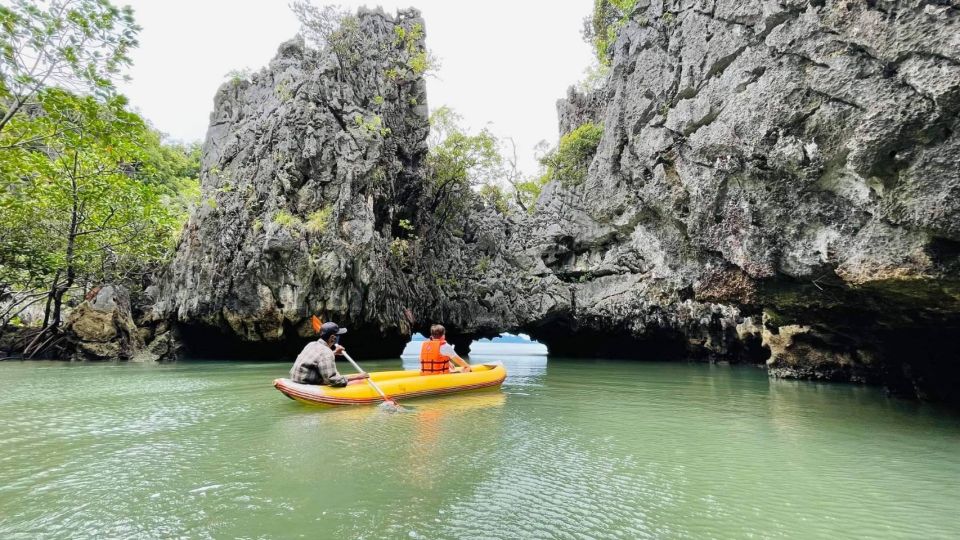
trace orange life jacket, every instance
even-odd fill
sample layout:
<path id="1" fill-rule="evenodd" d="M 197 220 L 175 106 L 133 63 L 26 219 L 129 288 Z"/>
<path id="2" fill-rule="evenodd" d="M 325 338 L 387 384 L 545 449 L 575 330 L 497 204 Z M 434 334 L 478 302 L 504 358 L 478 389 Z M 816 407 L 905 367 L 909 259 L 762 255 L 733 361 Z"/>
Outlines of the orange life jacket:
<path id="1" fill-rule="evenodd" d="M 446 342 L 444 338 L 432 339 L 423 343 L 420 354 L 421 368 L 421 374 L 427 375 L 449 373 L 450 370 L 449 365 L 451 358 L 441 354 L 440 349 Z"/>

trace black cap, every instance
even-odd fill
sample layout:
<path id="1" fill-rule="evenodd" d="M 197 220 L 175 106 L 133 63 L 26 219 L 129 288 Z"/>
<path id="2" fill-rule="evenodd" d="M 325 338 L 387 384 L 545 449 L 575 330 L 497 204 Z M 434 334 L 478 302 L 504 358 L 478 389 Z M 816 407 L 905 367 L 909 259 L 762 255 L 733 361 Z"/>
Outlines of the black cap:
<path id="1" fill-rule="evenodd" d="M 343 328 L 339 327 L 336 323 L 331 322 L 327 322 L 322 324 L 320 332 L 320 336 L 325 338 L 335 334 L 340 335 L 347 333 L 347 328 Z"/>

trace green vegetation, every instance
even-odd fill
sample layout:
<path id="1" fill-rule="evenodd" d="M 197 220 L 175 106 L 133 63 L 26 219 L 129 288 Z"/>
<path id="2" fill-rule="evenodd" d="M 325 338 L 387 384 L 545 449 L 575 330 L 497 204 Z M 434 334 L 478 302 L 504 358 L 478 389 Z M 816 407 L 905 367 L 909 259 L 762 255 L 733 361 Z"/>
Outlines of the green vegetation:
<path id="1" fill-rule="evenodd" d="M 332 207 L 328 206 L 311 213 L 308 217 L 305 226 L 306 230 L 313 233 L 321 233 L 328 227 L 332 213 Z"/>
<path id="2" fill-rule="evenodd" d="M 407 63 L 407 65 L 413 73 L 415 75 L 420 75 L 428 71 L 433 66 L 432 61 L 428 55 L 427 51 L 423 50 L 418 52 L 411 56 Z"/>
<path id="3" fill-rule="evenodd" d="M 430 148 L 427 159 L 430 204 L 429 209 L 436 222 L 442 225 L 453 216 L 464 211 L 473 196 L 472 188 L 495 183 L 502 166 L 502 158 L 499 152 L 497 139 L 486 128 L 474 135 L 467 134 L 459 124 L 460 117 L 448 107 L 440 107 L 430 117 L 431 131 L 428 141 Z"/>
<path id="4" fill-rule="evenodd" d="M 541 158 L 541 162 L 546 169 L 545 178 L 540 181 L 541 186 L 548 180 L 555 179 L 567 186 L 574 186 L 580 184 L 585 179 L 588 168 L 597 149 L 603 134 L 603 126 L 593 123 L 586 123 L 561 137 L 558 147 Z"/>
<path id="5" fill-rule="evenodd" d="M 584 32 L 584 39 L 593 46 L 598 60 L 601 65 L 609 65 L 611 53 L 610 48 L 616 38 L 617 32 L 630 18 L 637 4 L 637 0 L 594 0 L 594 10 L 592 16 L 585 21 Z"/>
<path id="6" fill-rule="evenodd" d="M 287 81 L 281 81 L 275 88 L 276 95 L 282 102 L 286 102 L 290 101 L 293 97 L 293 93 L 291 89 L 287 86 Z"/>
<path id="7" fill-rule="evenodd" d="M 356 125 L 364 130 L 367 135 L 379 134 L 382 138 L 390 135 L 391 131 L 388 127 L 384 126 L 382 117 L 378 115 L 374 115 L 368 119 L 359 113 L 354 116 L 354 121 Z"/>
<path id="8" fill-rule="evenodd" d="M 390 242 L 389 248 L 392 255 L 403 267 L 410 267 L 413 261 L 412 256 L 412 251 L 418 243 L 420 239 L 415 233 L 416 228 L 412 221 L 405 218 L 400 218 L 396 223 L 393 229 L 394 239 Z"/>
<path id="9" fill-rule="evenodd" d="M 298 230 L 303 227 L 303 223 L 298 217 L 283 209 L 277 211 L 271 221 L 276 225 L 282 228 Z"/>
<path id="10" fill-rule="evenodd" d="M 479 195 L 484 204 L 493 208 L 503 214 L 508 214 L 510 210 L 507 196 L 503 188 L 496 184 L 483 184 L 479 190 Z"/>
<path id="11" fill-rule="evenodd" d="M 0 6 L 0 109 L 0 131 L 4 130 L 12 119 L 26 108 L 40 105 L 43 90 L 50 87 L 67 88 L 89 93 L 102 99 L 115 94 L 114 78 L 130 63 L 129 51 L 138 44 L 136 37 L 140 29 L 134 22 L 130 7 L 117 8 L 105 0 L 53 0 L 41 5 L 25 0 L 12 0 L 8 6 Z"/>
<path id="12" fill-rule="evenodd" d="M 609 63 L 602 63 L 596 60 L 584 70 L 584 78 L 577 83 L 578 90 L 584 93 L 588 93 L 596 89 L 600 88 L 608 76 L 610 69 Z"/>
<path id="13" fill-rule="evenodd" d="M 436 69 L 438 63 L 435 57 L 420 45 L 424 35 L 423 26 L 417 23 L 408 30 L 401 26 L 394 27 L 395 35 L 394 46 L 403 49 L 408 57 L 405 67 L 412 75 L 418 76 Z M 392 67 L 394 76 L 389 78 L 396 78 L 401 75 L 400 71 Z"/>
<path id="14" fill-rule="evenodd" d="M 337 58 L 347 83 L 353 84 L 354 71 L 363 61 L 370 44 L 367 37 L 360 30 L 358 17 L 336 6 L 317 7 L 308 1 L 298 0 L 291 4 L 291 8 L 300 21 L 303 34 L 309 42 L 319 48 L 331 51 Z M 390 80 L 398 83 L 403 83 L 432 70 L 437 66 L 437 61 L 422 45 L 424 32 L 421 24 L 415 24 L 408 28 L 398 26 L 393 29 L 395 33 L 393 46 L 400 50 L 405 60 L 387 69 L 384 74 Z"/>
<path id="15" fill-rule="evenodd" d="M 8 303 L 0 318 L 0 327 L 14 319 L 26 307 L 44 301 L 46 315 L 31 352 L 39 352 L 47 344 L 55 343 L 65 298 L 76 298 L 101 282 L 119 282 L 136 285 L 169 256 L 190 206 L 198 202 L 199 149 L 195 146 L 170 145 L 139 116 L 128 110 L 127 99 L 116 94 L 114 80 L 129 63 L 129 52 L 139 31 L 128 8 L 118 9 L 105 0 L 55 0 L 41 4 L 15 0 L 0 8 L 0 233 L 0 287 Z"/>
<path id="16" fill-rule="evenodd" d="M 120 96 L 101 101 L 91 96 L 81 97 L 59 89 L 45 89 L 36 96 L 40 108 L 32 108 L 33 114 L 14 116 L 0 136 L 0 284 L 20 291 L 50 290 L 46 326 L 57 327 L 60 322 L 60 309 L 65 295 L 76 287 L 81 291 L 101 282 L 135 280 L 167 257 L 188 210 L 198 195 L 197 168 L 196 155 L 183 147 L 162 145 L 161 139 L 139 116 L 126 110 L 126 101 Z M 22 145 L 19 141 L 34 140 L 34 144 Z"/>
<path id="17" fill-rule="evenodd" d="M 535 210 L 536 201 L 539 199 L 542 189 L 550 179 L 549 175 L 544 173 L 538 176 L 523 180 L 515 185 L 515 198 L 520 206 L 531 213 Z"/>
<path id="18" fill-rule="evenodd" d="M 343 69 L 349 69 L 356 66 L 363 59 L 363 36 L 359 29 L 359 20 L 353 15 L 339 7 L 328 5 L 320 8 L 307 1 L 299 0 L 292 3 L 290 7 L 301 23 L 302 32 L 306 39 L 319 48 L 327 48 L 336 56 Z"/>
<path id="19" fill-rule="evenodd" d="M 394 238 L 389 245 L 390 252 L 395 258 L 404 263 L 408 262 L 408 258 L 410 250 L 410 241 L 404 238 Z"/>
<path id="20" fill-rule="evenodd" d="M 250 81 L 252 76 L 252 70 L 249 68 L 238 69 L 232 70 L 225 75 L 233 85 L 237 85 L 245 81 Z"/>
<path id="21" fill-rule="evenodd" d="M 503 214 L 507 214 L 516 209 L 532 213 L 543 188 L 550 181 L 557 180 L 569 187 L 582 183 L 603 135 L 603 126 L 593 123 L 584 124 L 562 137 L 556 149 L 548 150 L 547 142 L 540 143 L 535 150 L 540 157 L 541 172 L 534 176 L 526 176 L 517 167 L 517 151 L 512 139 L 499 140 L 492 133 L 485 129 L 476 134 L 467 134 L 460 125 L 460 117 L 448 107 L 440 107 L 431 114 L 431 132 L 429 137 L 428 176 L 430 181 L 431 209 L 441 225 L 451 217 L 465 210 L 471 201 L 476 201 Z"/>

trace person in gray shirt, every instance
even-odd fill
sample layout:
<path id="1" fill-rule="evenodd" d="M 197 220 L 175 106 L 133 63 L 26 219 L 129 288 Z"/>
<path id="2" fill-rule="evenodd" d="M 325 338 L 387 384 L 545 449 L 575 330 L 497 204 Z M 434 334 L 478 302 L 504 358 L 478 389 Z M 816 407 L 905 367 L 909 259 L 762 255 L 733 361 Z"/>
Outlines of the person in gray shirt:
<path id="1" fill-rule="evenodd" d="M 297 358 L 290 371 L 290 379 L 294 382 L 302 384 L 321 385 L 328 385 L 334 387 L 344 387 L 352 380 L 366 378 L 367 373 L 361 373 L 344 376 L 338 373 L 335 362 L 335 355 L 342 354 L 344 349 L 339 343 L 339 336 L 347 332 L 347 328 L 342 328 L 332 322 L 325 322 L 320 328 L 318 340 L 307 344 Z"/>

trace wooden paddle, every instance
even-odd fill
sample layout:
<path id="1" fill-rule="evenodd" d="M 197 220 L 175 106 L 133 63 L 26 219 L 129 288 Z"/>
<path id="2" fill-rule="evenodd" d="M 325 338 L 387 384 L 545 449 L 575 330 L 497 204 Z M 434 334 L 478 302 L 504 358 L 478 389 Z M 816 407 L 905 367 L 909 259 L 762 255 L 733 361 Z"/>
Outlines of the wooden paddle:
<path id="1" fill-rule="evenodd" d="M 382 398 L 384 400 L 384 404 L 397 410 L 403 409 L 397 401 L 387 396 L 377 384 L 373 382 L 372 378 L 355 362 L 345 350 L 342 350 L 341 353 L 354 367 L 360 374 L 367 374 L 367 381 Z"/>

